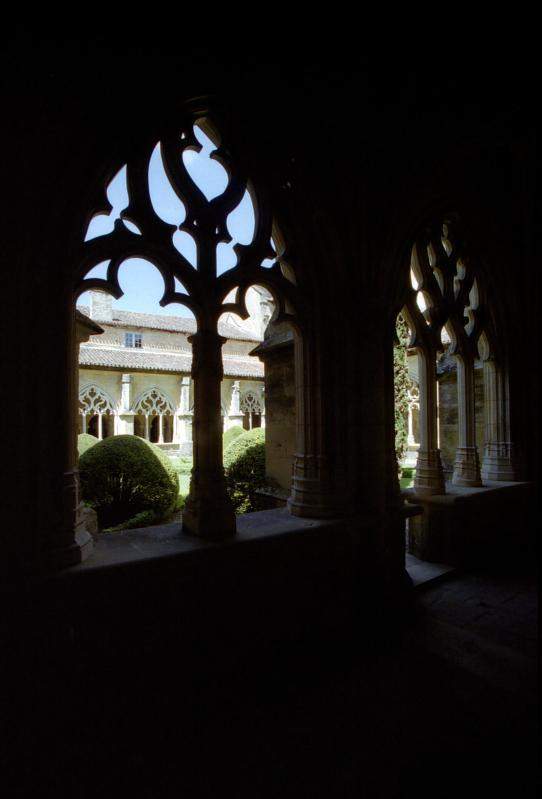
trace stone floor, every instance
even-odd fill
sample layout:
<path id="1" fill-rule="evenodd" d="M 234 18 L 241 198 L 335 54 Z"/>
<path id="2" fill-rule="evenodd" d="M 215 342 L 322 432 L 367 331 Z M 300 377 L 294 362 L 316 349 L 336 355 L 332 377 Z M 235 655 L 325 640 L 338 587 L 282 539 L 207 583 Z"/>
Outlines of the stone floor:
<path id="1" fill-rule="evenodd" d="M 399 632 L 361 630 L 353 643 L 324 642 L 247 658 L 234 673 L 222 673 L 218 662 L 210 675 L 183 673 L 183 641 L 165 640 L 159 650 L 147 652 L 142 641 L 122 663 L 112 654 L 99 662 L 88 653 L 47 686 L 58 691 L 48 703 L 43 700 L 50 674 L 29 688 L 28 705 L 33 724 L 13 732 L 21 737 L 27 757 L 26 767 L 16 773 L 16 789 L 5 795 L 30 795 L 28 785 L 63 796 L 198 797 L 329 799 L 355 797 L 408 799 L 505 796 L 514 799 L 535 796 L 537 632 L 537 588 L 532 574 L 456 574 L 418 594 L 407 622 Z"/>
<path id="2" fill-rule="evenodd" d="M 411 579 L 415 589 L 425 588 L 430 585 L 437 583 L 449 578 L 455 570 L 454 568 L 445 564 L 432 563 L 420 560 L 407 552 L 405 559 L 406 570 Z"/>

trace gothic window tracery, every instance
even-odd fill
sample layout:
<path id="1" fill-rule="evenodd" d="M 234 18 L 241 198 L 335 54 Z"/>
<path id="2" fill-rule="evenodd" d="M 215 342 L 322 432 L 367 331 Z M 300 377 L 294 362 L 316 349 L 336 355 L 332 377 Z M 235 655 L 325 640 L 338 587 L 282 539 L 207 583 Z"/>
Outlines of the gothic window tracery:
<path id="1" fill-rule="evenodd" d="M 263 405 L 261 398 L 254 390 L 247 390 L 242 394 L 240 401 L 240 408 L 243 415 L 243 425 L 245 429 L 252 429 L 255 427 L 260 427 L 262 423 Z"/>
<path id="2" fill-rule="evenodd" d="M 464 240 L 457 217 L 451 215 L 425 229 L 412 246 L 410 265 L 410 284 L 405 294 L 406 302 L 402 311 L 411 332 L 410 346 L 418 355 L 419 377 L 419 396 L 410 398 L 411 409 L 420 408 L 420 448 L 415 486 L 422 493 L 444 493 L 444 480 L 440 454 L 437 410 L 438 396 L 436 377 L 436 363 L 449 364 L 457 369 L 457 386 L 458 442 L 453 469 L 452 483 L 465 486 L 481 486 L 480 469 L 476 444 L 475 413 L 474 368 L 477 361 L 494 357 L 496 336 L 491 313 L 481 280 L 480 266 Z"/>
<path id="3" fill-rule="evenodd" d="M 302 326 L 301 301 L 295 275 L 263 190 L 250 182 L 240 157 L 235 157 L 230 144 L 211 120 L 204 101 L 193 102 L 176 130 L 167 130 L 159 141 L 121 168 L 107 187 L 105 202 L 101 191 L 94 202 L 78 259 L 76 296 L 90 289 L 102 289 L 118 300 L 122 295 L 118 271 L 124 262 L 135 257 L 148 261 L 159 270 L 165 283 L 161 306 L 179 302 L 194 314 L 198 331 L 191 336 L 194 391 L 194 466 L 190 491 L 183 516 L 183 525 L 193 533 L 211 536 L 235 532 L 235 518 L 224 480 L 222 457 L 220 385 L 222 378 L 222 339 L 218 333 L 218 318 L 228 312 L 247 318 L 246 294 L 252 285 L 264 286 L 273 298 L 275 321 L 293 323 L 298 331 Z M 148 415 L 166 416 L 170 411 L 158 397 L 147 396 L 136 409 Z M 235 289 L 233 301 L 223 301 Z"/>
<path id="4" fill-rule="evenodd" d="M 91 385 L 82 389 L 79 394 L 79 413 L 84 416 L 91 416 L 97 414 L 114 414 L 115 411 L 113 402 L 109 396 L 99 387 L 95 385 Z"/>
<path id="5" fill-rule="evenodd" d="M 243 413 L 254 413 L 261 414 L 263 410 L 261 401 L 255 391 L 249 390 L 244 392 L 241 398 L 240 405 Z"/>
<path id="6" fill-rule="evenodd" d="M 136 414 L 140 414 L 145 416 L 166 415 L 173 415 L 174 411 L 173 403 L 157 388 L 153 388 L 148 390 L 136 400 L 133 410 Z"/>

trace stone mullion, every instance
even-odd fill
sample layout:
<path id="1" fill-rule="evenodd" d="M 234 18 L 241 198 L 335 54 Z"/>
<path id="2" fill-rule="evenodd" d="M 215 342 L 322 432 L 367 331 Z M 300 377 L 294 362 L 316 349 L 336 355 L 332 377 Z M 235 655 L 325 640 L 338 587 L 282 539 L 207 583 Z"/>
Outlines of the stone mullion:
<path id="1" fill-rule="evenodd" d="M 482 485 L 480 474 L 480 467 L 476 442 L 475 401 L 475 386 L 474 363 L 472 357 L 463 355 L 456 355 L 457 367 L 458 434 L 458 443 L 452 480 L 453 485 L 477 487 Z"/>
<path id="2" fill-rule="evenodd" d="M 418 352 L 419 372 L 419 421 L 420 441 L 414 486 L 416 493 L 428 495 L 445 493 L 445 484 L 438 443 L 436 357 L 432 350 L 419 348 Z"/>
<path id="3" fill-rule="evenodd" d="M 211 539 L 218 539 L 235 533 L 236 525 L 234 510 L 226 490 L 226 485 L 222 460 L 223 451 L 221 404 L 221 383 L 223 374 L 221 349 L 224 339 L 214 331 L 204 329 L 190 337 L 193 355 L 192 362 L 192 377 L 194 381 L 193 440 L 194 463 L 191 476 L 190 491 L 183 514 L 183 529 L 192 534 Z"/>

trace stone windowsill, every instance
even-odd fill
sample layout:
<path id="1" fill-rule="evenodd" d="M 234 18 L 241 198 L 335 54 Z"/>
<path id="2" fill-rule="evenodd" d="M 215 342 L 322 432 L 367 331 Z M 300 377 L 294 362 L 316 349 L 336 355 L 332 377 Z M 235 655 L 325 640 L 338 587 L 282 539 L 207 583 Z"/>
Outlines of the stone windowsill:
<path id="1" fill-rule="evenodd" d="M 283 538 L 298 538 L 336 527 L 341 524 L 338 520 L 326 520 L 306 519 L 293 516 L 284 507 L 242 515 L 237 518 L 237 534 L 222 541 L 212 542 L 183 533 L 178 522 L 116 533 L 101 533 L 95 540 L 93 553 L 88 559 L 60 574 L 65 575 L 87 574 L 101 570 L 126 566 L 131 564 L 169 559 L 186 561 L 186 565 L 211 558 L 216 554 L 277 542 Z"/>
<path id="2" fill-rule="evenodd" d="M 466 487 L 456 486 L 446 482 L 446 494 L 425 495 L 416 493 L 415 487 L 402 490 L 401 494 L 408 503 L 416 503 L 428 505 L 450 506 L 460 503 L 476 501 L 491 501 L 492 498 L 513 492 L 515 493 L 527 490 L 533 485 L 528 482 L 522 482 L 486 481 L 482 487 Z"/>

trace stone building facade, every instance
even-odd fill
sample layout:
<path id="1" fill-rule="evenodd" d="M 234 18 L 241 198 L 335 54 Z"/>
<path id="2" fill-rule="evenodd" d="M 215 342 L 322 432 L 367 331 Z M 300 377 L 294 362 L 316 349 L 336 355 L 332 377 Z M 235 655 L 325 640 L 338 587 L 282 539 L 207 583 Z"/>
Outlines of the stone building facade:
<path id="1" fill-rule="evenodd" d="M 90 433 L 101 439 L 111 435 L 134 434 L 149 439 L 164 448 L 185 455 L 192 455 L 192 424 L 194 396 L 191 374 L 192 355 L 189 338 L 196 330 L 196 322 L 190 318 L 139 313 L 114 309 L 111 295 L 99 291 L 91 291 L 89 306 L 79 305 L 78 310 L 100 327 L 101 334 L 93 330 L 88 340 L 79 345 L 79 400 L 78 431 Z M 247 305 L 252 313 L 244 323 L 231 314 L 220 325 L 220 333 L 226 340 L 222 347 L 224 376 L 221 389 L 222 409 L 224 430 L 236 425 L 249 429 L 265 425 L 264 368 L 259 359 L 250 353 L 259 343 L 270 313 L 269 297 L 264 290 L 252 289 Z"/>

